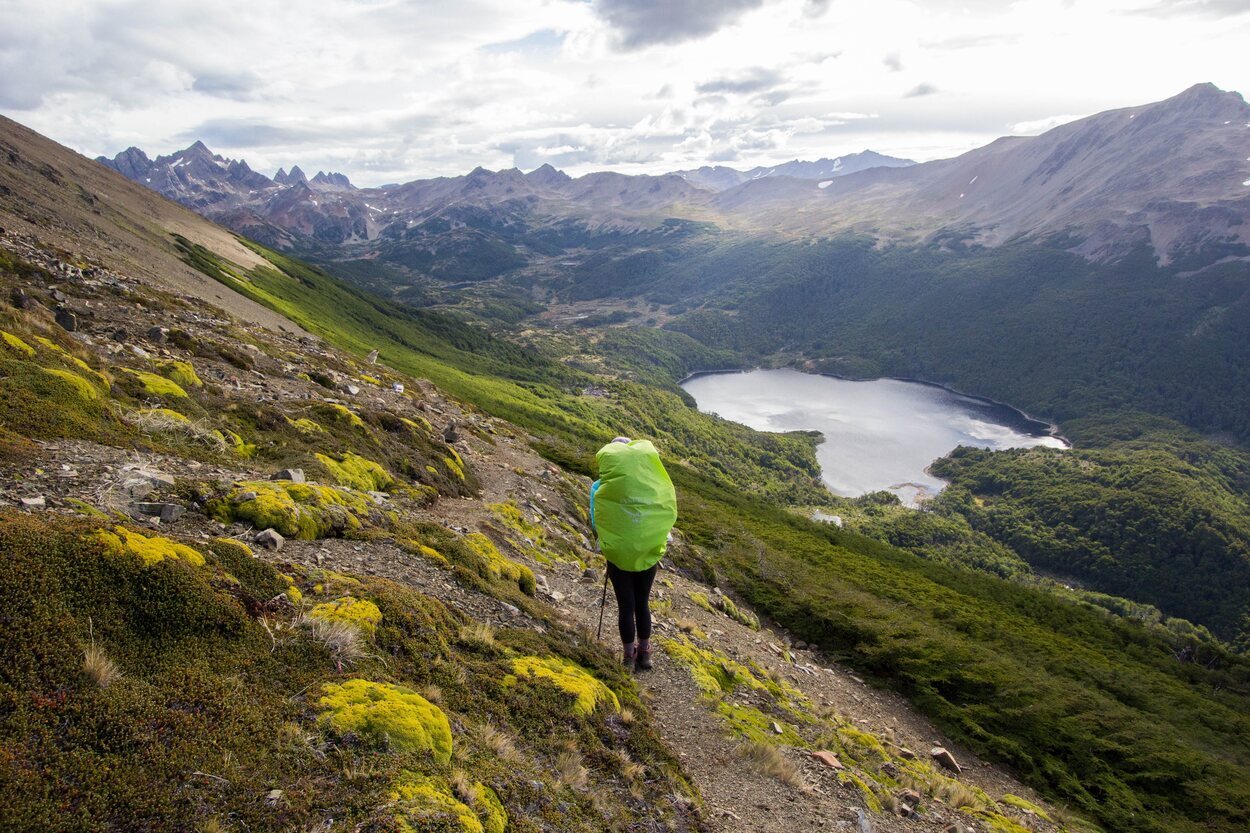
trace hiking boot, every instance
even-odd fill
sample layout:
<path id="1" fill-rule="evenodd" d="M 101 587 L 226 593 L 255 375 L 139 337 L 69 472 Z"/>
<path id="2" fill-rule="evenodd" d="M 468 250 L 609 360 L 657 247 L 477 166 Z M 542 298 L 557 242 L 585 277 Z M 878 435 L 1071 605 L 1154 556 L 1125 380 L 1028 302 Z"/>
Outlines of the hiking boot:
<path id="1" fill-rule="evenodd" d="M 624 646 L 623 653 L 623 664 L 628 667 L 634 665 L 639 654 L 637 645 L 631 643 L 631 644 Z"/>
<path id="2" fill-rule="evenodd" d="M 644 642 L 639 643 L 635 661 L 635 669 L 641 671 L 651 670 L 653 667 L 651 655 L 651 648 L 649 642 Z"/>

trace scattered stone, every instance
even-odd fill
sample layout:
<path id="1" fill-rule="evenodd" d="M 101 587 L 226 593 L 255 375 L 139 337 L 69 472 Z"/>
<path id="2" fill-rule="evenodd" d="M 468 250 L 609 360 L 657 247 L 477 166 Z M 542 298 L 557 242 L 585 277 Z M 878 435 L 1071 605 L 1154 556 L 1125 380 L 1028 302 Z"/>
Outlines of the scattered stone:
<path id="1" fill-rule="evenodd" d="M 899 793 L 897 797 L 900 803 L 913 809 L 919 805 L 923 797 L 916 790 L 907 789 Z"/>
<path id="2" fill-rule="evenodd" d="M 354 384 L 346 383 L 342 387 L 343 391 L 352 396 L 357 396 L 360 392 L 360 388 Z"/>
<path id="3" fill-rule="evenodd" d="M 77 316 L 70 310 L 64 307 L 58 307 L 55 312 L 55 320 L 57 324 L 67 331 L 72 332 L 76 331 L 78 326 Z"/>
<path id="4" fill-rule="evenodd" d="M 946 769 L 957 774 L 961 773 L 962 769 L 954 757 L 949 751 L 942 747 L 938 746 L 931 749 L 930 754 L 933 759 L 941 766 Z"/>
<path id="5" fill-rule="evenodd" d="M 374 365 L 377 363 L 379 356 L 379 351 L 375 349 L 369 353 L 367 357 L 367 361 L 370 365 Z"/>
<path id="6" fill-rule="evenodd" d="M 277 481 L 289 481 L 293 483 L 302 483 L 306 482 L 304 473 L 302 469 L 283 469 L 274 474 L 271 479 Z"/>
<path id="7" fill-rule="evenodd" d="M 899 747 L 899 756 L 907 760 L 916 760 L 916 754 L 911 750 L 905 747 Z"/>
<path id="8" fill-rule="evenodd" d="M 159 344 L 165 343 L 168 331 L 165 327 L 155 326 L 148 330 L 147 335 L 148 339 L 153 342 Z"/>
<path id="9" fill-rule="evenodd" d="M 60 304 L 64 304 L 69 298 L 60 290 L 55 288 L 51 290 L 51 295 L 54 301 Z"/>
<path id="10" fill-rule="evenodd" d="M 445 442 L 452 444 L 458 442 L 460 438 L 457 424 L 453 421 L 444 428 L 443 435 Z"/>
<path id="11" fill-rule="evenodd" d="M 132 514 L 141 517 L 156 517 L 166 524 L 175 521 L 185 513 L 186 509 L 178 504 L 166 503 L 137 502 L 131 505 Z"/>
<path id="12" fill-rule="evenodd" d="M 238 497 L 238 502 L 242 503 L 254 500 L 259 496 L 255 491 L 247 491 L 242 493 Z"/>
<path id="13" fill-rule="evenodd" d="M 274 529 L 270 528 L 256 534 L 254 540 L 257 545 L 267 549 L 280 550 L 285 542 L 285 538 Z"/>
<path id="14" fill-rule="evenodd" d="M 794 649 L 799 650 L 805 650 L 809 647 L 807 643 L 801 640 L 797 640 L 793 645 Z"/>
<path id="15" fill-rule="evenodd" d="M 858 825 L 860 833 L 872 833 L 873 828 L 870 820 L 866 812 L 862 809 L 857 809 L 857 815 Z"/>
<path id="16" fill-rule="evenodd" d="M 28 310 L 33 308 L 35 302 L 27 295 L 23 289 L 19 288 L 14 288 L 11 294 L 11 302 L 14 307 L 21 310 Z"/>
<path id="17" fill-rule="evenodd" d="M 519 608 L 511 604 L 505 602 L 501 602 L 501 607 L 508 613 L 514 615 L 520 615 L 521 612 Z"/>
<path id="18" fill-rule="evenodd" d="M 582 574 L 582 578 L 589 581 L 597 582 L 599 578 L 599 573 L 595 568 L 587 567 Z"/>
<path id="19" fill-rule="evenodd" d="M 826 750 L 818 750 L 810 753 L 812 758 L 830 768 L 836 770 L 843 770 L 845 767 L 835 754 Z"/>
<path id="20" fill-rule="evenodd" d="M 771 724 L 771 728 L 774 734 L 778 735 L 782 735 L 784 732 L 783 728 L 778 722 L 774 721 Z"/>
<path id="21" fill-rule="evenodd" d="M 21 505 L 26 508 L 44 508 L 46 505 L 46 500 L 44 496 L 40 495 L 38 496 L 25 498 L 20 498 Z"/>

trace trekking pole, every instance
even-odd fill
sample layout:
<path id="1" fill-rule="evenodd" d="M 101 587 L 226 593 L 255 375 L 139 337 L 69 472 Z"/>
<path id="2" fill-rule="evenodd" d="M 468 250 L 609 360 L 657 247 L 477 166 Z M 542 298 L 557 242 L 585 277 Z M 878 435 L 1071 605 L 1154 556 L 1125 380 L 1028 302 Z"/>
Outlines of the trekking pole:
<path id="1" fill-rule="evenodd" d="M 602 628 L 604 615 L 604 611 L 606 607 L 606 597 L 608 582 L 608 576 L 605 568 L 605 573 L 599 621 L 596 640 L 601 641 Z"/>

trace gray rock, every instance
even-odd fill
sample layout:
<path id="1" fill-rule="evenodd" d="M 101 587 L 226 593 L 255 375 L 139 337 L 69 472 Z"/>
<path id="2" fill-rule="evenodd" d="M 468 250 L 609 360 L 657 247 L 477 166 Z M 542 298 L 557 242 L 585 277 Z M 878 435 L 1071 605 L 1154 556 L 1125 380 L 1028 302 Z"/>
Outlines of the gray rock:
<path id="1" fill-rule="evenodd" d="M 450 444 L 459 441 L 460 435 L 457 424 L 453 421 L 448 423 L 443 432 L 444 441 Z"/>
<path id="2" fill-rule="evenodd" d="M 582 578 L 593 582 L 599 580 L 599 572 L 594 568 L 588 567 L 583 571 Z"/>
<path id="3" fill-rule="evenodd" d="M 347 383 L 342 386 L 343 391 L 352 396 L 357 396 L 360 392 L 360 388 L 353 384 Z"/>
<path id="4" fill-rule="evenodd" d="M 13 306 L 18 309 L 28 310 L 34 307 L 34 301 L 20 288 L 15 288 L 11 294 L 11 301 Z"/>
<path id="5" fill-rule="evenodd" d="M 276 481 L 278 480 L 289 481 L 293 483 L 302 483 L 306 482 L 304 473 L 302 469 L 283 469 L 274 474 L 271 479 Z"/>
<path id="6" fill-rule="evenodd" d="M 44 496 L 41 495 L 37 496 L 20 498 L 20 504 L 26 508 L 44 508 L 46 505 L 46 500 Z"/>
<path id="7" fill-rule="evenodd" d="M 275 550 L 280 550 L 284 544 L 285 538 L 274 529 L 270 528 L 256 534 L 254 541 L 257 545 L 267 549 Z"/>
<path id="8" fill-rule="evenodd" d="M 132 513 L 139 517 L 156 517 L 166 524 L 175 521 L 186 513 L 186 509 L 178 504 L 145 502 L 137 502 L 131 505 Z"/>
<path id="9" fill-rule="evenodd" d="M 148 330 L 147 335 L 149 340 L 158 344 L 163 344 L 166 340 L 168 331 L 165 327 L 155 326 Z"/>
<path id="10" fill-rule="evenodd" d="M 78 327 L 77 317 L 73 312 L 66 308 L 59 306 L 55 312 L 55 320 L 57 324 L 67 331 L 72 332 L 76 331 Z"/>
<path id="11" fill-rule="evenodd" d="M 54 301 L 58 303 L 64 303 L 69 299 L 60 289 L 51 289 L 51 295 Z"/>
<path id="12" fill-rule="evenodd" d="M 375 349 L 370 352 L 367 357 L 367 360 L 370 365 L 374 365 L 377 363 L 379 356 L 379 351 Z"/>
<path id="13" fill-rule="evenodd" d="M 238 497 L 238 501 L 239 503 L 255 500 L 258 496 L 255 491 L 247 491 L 242 493 Z"/>
<path id="14" fill-rule="evenodd" d="M 930 754 L 934 761 L 942 767 L 957 774 L 961 773 L 962 769 L 954 757 L 949 751 L 942 747 L 938 746 L 931 749 Z"/>
<path id="15" fill-rule="evenodd" d="M 857 820 L 860 833 L 872 833 L 873 827 L 871 822 L 866 812 L 862 809 L 857 809 Z"/>

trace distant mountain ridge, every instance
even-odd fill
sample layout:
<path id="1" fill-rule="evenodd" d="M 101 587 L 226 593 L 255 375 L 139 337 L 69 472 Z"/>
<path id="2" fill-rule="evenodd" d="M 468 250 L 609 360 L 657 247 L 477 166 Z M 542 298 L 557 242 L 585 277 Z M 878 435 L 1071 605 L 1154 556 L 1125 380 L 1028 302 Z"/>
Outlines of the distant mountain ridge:
<path id="1" fill-rule="evenodd" d="M 1250 108 L 1239 94 L 1201 83 L 1168 100 L 1096 114 L 1031 137 L 1006 137 L 954 158 L 918 164 L 869 151 L 810 162 L 798 161 L 746 171 L 710 166 L 655 176 L 599 172 L 573 178 L 547 164 L 533 171 L 475 169 L 469 173 L 367 189 L 356 189 L 344 175 L 320 172 L 310 179 L 296 166 L 269 179 L 241 162 L 215 155 L 201 143 L 152 161 L 136 147 L 101 162 L 142 184 L 269 245 L 333 253 L 334 247 L 365 247 L 411 269 L 431 274 L 431 263 L 449 251 L 464 259 L 486 255 L 494 275 L 556 253 L 552 246 L 581 245 L 585 237 L 703 224 L 743 233 L 815 236 L 852 232 L 900 243 L 995 247 L 1010 240 L 1070 236 L 1072 249 L 1094 260 L 1114 260 L 1144 245 L 1166 262 L 1181 259 L 1199 268 L 1227 257 L 1250 257 Z"/>
<path id="2" fill-rule="evenodd" d="M 832 158 L 824 158 L 814 161 L 795 160 L 773 166 L 759 166 L 745 171 L 723 166 L 705 166 L 695 169 L 676 171 L 676 175 L 703 187 L 718 191 L 724 190 L 751 181 L 768 177 L 789 177 L 798 179 L 824 181 L 876 167 L 907 167 L 915 165 L 916 161 L 880 154 L 870 149 L 861 152 Z"/>

